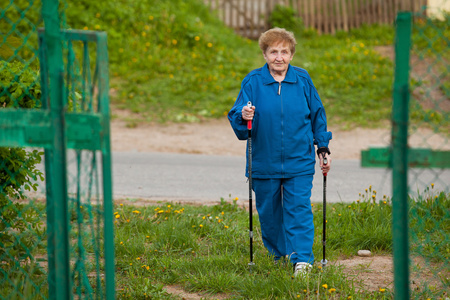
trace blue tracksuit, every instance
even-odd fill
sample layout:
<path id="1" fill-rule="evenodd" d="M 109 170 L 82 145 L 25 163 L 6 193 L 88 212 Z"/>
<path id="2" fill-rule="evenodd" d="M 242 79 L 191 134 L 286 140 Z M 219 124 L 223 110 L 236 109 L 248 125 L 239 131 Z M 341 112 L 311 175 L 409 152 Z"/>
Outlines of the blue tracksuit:
<path id="1" fill-rule="evenodd" d="M 308 73 L 304 69 L 289 65 L 285 78 L 281 83 L 274 80 L 266 64 L 261 68 L 252 71 L 244 78 L 237 100 L 227 116 L 236 135 L 241 140 L 246 140 L 248 136 L 246 121 L 242 119 L 242 109 L 249 101 L 256 107 L 252 131 L 252 177 L 264 243 L 270 252 L 277 256 L 291 255 L 291 261 L 295 263 L 299 261 L 312 262 L 312 243 L 314 231 L 310 201 L 311 190 L 315 164 L 315 144 L 319 147 L 328 147 L 332 134 L 328 132 L 324 107 Z"/>

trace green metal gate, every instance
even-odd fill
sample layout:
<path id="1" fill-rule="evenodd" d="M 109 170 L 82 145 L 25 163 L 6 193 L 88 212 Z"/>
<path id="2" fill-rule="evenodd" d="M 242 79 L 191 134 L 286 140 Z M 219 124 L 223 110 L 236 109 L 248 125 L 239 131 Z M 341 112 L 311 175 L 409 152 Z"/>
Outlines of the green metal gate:
<path id="1" fill-rule="evenodd" d="M 430 19 L 423 13 L 402 12 L 397 15 L 396 24 L 395 57 L 395 77 L 393 90 L 392 139 L 390 148 L 370 149 L 362 152 L 362 165 L 368 167 L 392 167 L 393 207 L 393 224 L 394 294 L 396 299 L 446 299 L 450 290 L 450 191 L 450 145 L 449 141 L 450 133 L 450 14 L 443 14 L 443 19 Z M 409 138 L 413 135 L 420 140 L 421 148 L 411 148 Z M 417 191 L 419 186 L 424 189 Z"/>
<path id="2" fill-rule="evenodd" d="M 74 298 L 101 299 L 115 297 L 114 276 L 114 255 L 112 193 L 109 117 L 109 88 L 107 42 L 105 32 L 62 30 L 58 0 L 42 0 L 42 18 L 45 29 L 35 29 L 42 23 L 40 18 L 30 21 L 27 15 L 39 8 L 40 2 L 11 0 L 0 16 L 3 41 L 0 45 L 0 117 L 0 284 L 0 299 L 70 299 Z M 45 165 L 40 164 L 42 153 Z M 42 182 L 45 176 L 45 188 Z"/>

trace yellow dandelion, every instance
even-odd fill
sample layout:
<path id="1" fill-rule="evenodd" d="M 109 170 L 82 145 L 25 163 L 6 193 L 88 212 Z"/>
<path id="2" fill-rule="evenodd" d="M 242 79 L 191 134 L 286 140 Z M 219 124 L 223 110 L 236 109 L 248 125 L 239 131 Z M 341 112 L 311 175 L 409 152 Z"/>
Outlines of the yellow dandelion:
<path id="1" fill-rule="evenodd" d="M 122 202 L 120 205 L 121 206 L 123 206 Z M 122 51 L 123 53 L 123 48 Z M 120 52 L 120 49 L 119 50 Z"/>
<path id="2" fill-rule="evenodd" d="M 314 205 L 312 202 L 311 204 L 312 208 Z"/>
<path id="3" fill-rule="evenodd" d="M 82 207 L 84 206 L 80 206 L 80 209 L 84 208 Z"/>
<path id="4" fill-rule="evenodd" d="M 225 224 L 224 228 L 227 229 L 230 227 L 226 225 Z"/>
<path id="5" fill-rule="evenodd" d="M 200 37 L 199 36 L 195 36 L 194 40 L 195 38 L 195 41 L 199 41 L 200 39 Z"/>
<path id="6" fill-rule="evenodd" d="M 120 242 L 120 245 L 123 245 L 123 242 Z"/>
<path id="7" fill-rule="evenodd" d="M 352 296 L 348 296 L 347 298 L 348 300 L 352 299 Z"/>
<path id="8" fill-rule="evenodd" d="M 342 214 L 338 214 L 339 218 L 341 215 Z"/>
<path id="9" fill-rule="evenodd" d="M 158 213 L 164 213 L 164 210 L 159 210 Z"/>
<path id="10" fill-rule="evenodd" d="M 149 20 L 153 20 L 155 18 L 153 16 L 149 16 Z"/>
<path id="11" fill-rule="evenodd" d="M 136 260 L 140 260 L 142 258 L 138 257 L 137 256 Z"/>
<path id="12" fill-rule="evenodd" d="M 221 214 L 224 215 L 224 212 L 222 210 Z"/>
<path id="13" fill-rule="evenodd" d="M 130 267 L 131 266 L 134 264 L 130 263 Z"/>
<path id="14" fill-rule="evenodd" d="M 208 43 L 207 46 L 210 48 L 213 46 L 212 43 Z"/>
<path id="15" fill-rule="evenodd" d="M 146 26 L 145 24 L 144 29 L 148 31 L 149 29 L 150 31 L 150 28 L 147 24 Z"/>
<path id="16" fill-rule="evenodd" d="M 96 25 L 93 27 L 97 30 L 100 29 L 100 25 Z"/>
<path id="17" fill-rule="evenodd" d="M 123 53 L 124 51 L 124 49 L 123 48 L 119 48 L 119 53 Z M 120 204 L 120 206 L 123 206 L 123 204 Z"/>
<path id="18" fill-rule="evenodd" d="M 128 224 L 130 221 L 128 218 L 127 220 Z"/>
<path id="19" fill-rule="evenodd" d="M 323 284 L 322 287 L 326 289 L 328 288 L 327 284 Z"/>
<path id="20" fill-rule="evenodd" d="M 198 226 L 202 228 L 204 226 L 201 224 Z"/>
<path id="21" fill-rule="evenodd" d="M 202 219 L 205 220 L 206 218 L 207 217 L 203 216 Z"/>
<path id="22" fill-rule="evenodd" d="M 138 214 L 140 214 L 140 211 L 136 210 L 134 210 L 133 213 Z"/>
<path id="23" fill-rule="evenodd" d="M 364 43 L 360 43 L 360 47 L 363 48 L 365 46 Z"/>
<path id="24" fill-rule="evenodd" d="M 90 29 L 86 26 L 82 28 L 84 29 L 82 30 L 86 30 Z"/>
<path id="25" fill-rule="evenodd" d="M 117 219 L 121 218 L 120 217 L 120 215 L 118 214 L 114 217 Z"/>
<path id="26" fill-rule="evenodd" d="M 383 288 L 379 288 L 379 291 L 382 293 L 386 292 L 385 291 L 385 289 Z"/>
<path id="27" fill-rule="evenodd" d="M 336 289 L 335 288 L 331 288 L 330 290 L 329 288 L 329 293 L 332 293 L 336 291 Z"/>
<path id="28" fill-rule="evenodd" d="M 238 201 L 239 199 L 240 198 L 236 197 L 235 196 L 234 201 Z"/>
<path id="29" fill-rule="evenodd" d="M 147 42 L 145 43 L 146 47 L 148 47 L 152 44 L 149 42 Z"/>
<path id="30" fill-rule="evenodd" d="M 148 266 L 146 266 L 146 269 L 149 270 L 151 268 Z"/>
<path id="31" fill-rule="evenodd" d="M 118 213 L 119 212 L 114 212 L 114 215 L 117 215 Z"/>
<path id="32" fill-rule="evenodd" d="M 196 226 L 197 225 L 192 225 L 192 228 L 195 228 Z"/>
<path id="33" fill-rule="evenodd" d="M 98 18 L 102 15 L 100 13 L 96 13 L 95 17 Z"/>
<path id="34" fill-rule="evenodd" d="M 150 238 L 150 236 L 146 236 L 146 238 Z"/>
<path id="35" fill-rule="evenodd" d="M 146 36 L 146 32 L 144 31 L 141 33 L 142 37 L 145 37 Z"/>
<path id="36" fill-rule="evenodd" d="M 173 45 L 176 45 L 177 44 L 177 40 L 175 39 L 173 39 L 172 42 Z"/>
<path id="37" fill-rule="evenodd" d="M 172 79 L 175 77 L 173 76 L 175 75 L 171 74 L 168 76 Z"/>
<path id="38" fill-rule="evenodd" d="M 434 188 L 434 183 L 431 183 L 431 187 Z"/>

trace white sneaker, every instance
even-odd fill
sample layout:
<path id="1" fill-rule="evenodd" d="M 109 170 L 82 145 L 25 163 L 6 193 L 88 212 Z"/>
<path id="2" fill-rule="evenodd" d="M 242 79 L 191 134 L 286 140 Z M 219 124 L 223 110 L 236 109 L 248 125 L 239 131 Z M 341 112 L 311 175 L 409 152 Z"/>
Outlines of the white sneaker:
<path id="1" fill-rule="evenodd" d="M 304 262 L 299 262 L 294 265 L 294 275 L 295 277 L 299 276 L 303 276 L 307 274 L 308 274 L 312 267 L 312 265 L 308 263 Z"/>

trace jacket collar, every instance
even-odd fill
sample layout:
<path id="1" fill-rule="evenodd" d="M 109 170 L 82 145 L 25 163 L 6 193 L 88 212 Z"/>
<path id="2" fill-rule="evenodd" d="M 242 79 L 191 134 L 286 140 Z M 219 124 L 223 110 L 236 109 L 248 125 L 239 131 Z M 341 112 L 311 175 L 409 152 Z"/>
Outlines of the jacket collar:
<path id="1" fill-rule="evenodd" d="M 269 84 L 277 82 L 270 73 L 269 68 L 267 63 L 262 67 L 262 72 L 263 84 Z M 292 66 L 289 64 L 287 72 L 285 78 L 282 82 L 296 83 L 297 81 L 296 75 L 294 70 Z"/>

